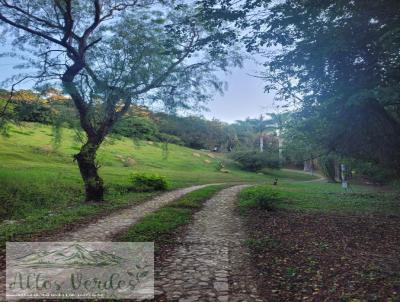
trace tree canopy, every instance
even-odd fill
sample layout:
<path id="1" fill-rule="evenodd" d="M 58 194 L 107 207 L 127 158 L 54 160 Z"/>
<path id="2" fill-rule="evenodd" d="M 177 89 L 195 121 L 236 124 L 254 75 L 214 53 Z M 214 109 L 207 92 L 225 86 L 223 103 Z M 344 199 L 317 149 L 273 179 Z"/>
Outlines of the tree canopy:
<path id="1" fill-rule="evenodd" d="M 267 82 L 266 89 L 276 89 L 280 97 L 291 102 L 298 111 L 297 118 L 306 134 L 328 152 L 335 152 L 341 155 L 373 162 L 385 167 L 390 167 L 400 173 L 400 105 L 399 101 L 400 57 L 400 2 L 393 0 L 364 1 L 344 1 L 338 0 L 320 1 L 308 0 L 304 1 L 288 0 L 278 2 L 254 0 L 246 2 L 246 8 L 251 10 L 253 16 L 242 23 L 252 29 L 245 39 L 248 50 L 268 54 L 263 75 Z"/>

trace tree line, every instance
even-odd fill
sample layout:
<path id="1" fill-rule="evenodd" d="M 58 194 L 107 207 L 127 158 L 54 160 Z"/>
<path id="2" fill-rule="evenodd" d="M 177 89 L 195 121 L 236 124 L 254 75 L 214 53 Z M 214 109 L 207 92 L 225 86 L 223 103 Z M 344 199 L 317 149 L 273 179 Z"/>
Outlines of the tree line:
<path id="1" fill-rule="evenodd" d="M 182 116 L 160 112 L 154 112 L 144 106 L 132 106 L 127 112 L 110 130 L 110 135 L 131 138 L 135 140 L 148 140 L 178 144 L 197 149 L 203 149 L 220 152 L 228 152 L 242 150 L 259 150 L 260 136 L 264 142 L 265 150 L 269 151 L 269 146 L 275 142 L 274 135 L 273 120 L 255 118 L 251 118 L 241 121 L 237 121 L 231 124 L 223 122 L 217 119 L 208 120 L 201 116 L 197 115 Z M 6 90 L 0 90 L 0 102 L 5 103 L 9 98 L 8 117 L 16 123 L 23 122 L 32 122 L 46 124 L 55 127 L 66 127 L 79 129 L 79 115 L 72 101 L 65 93 L 55 88 L 48 88 L 42 92 L 27 89 L 17 90 L 10 99 L 11 92 Z"/>

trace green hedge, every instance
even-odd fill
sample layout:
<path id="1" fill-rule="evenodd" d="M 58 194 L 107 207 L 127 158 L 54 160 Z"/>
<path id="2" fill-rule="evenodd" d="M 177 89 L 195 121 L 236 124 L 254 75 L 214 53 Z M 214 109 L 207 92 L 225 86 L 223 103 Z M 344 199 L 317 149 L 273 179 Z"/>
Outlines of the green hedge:
<path id="1" fill-rule="evenodd" d="M 129 189 L 130 191 L 139 192 L 145 192 L 158 191 L 167 190 L 168 188 L 168 183 L 165 177 L 156 174 L 136 173 L 131 176 L 131 185 Z"/>

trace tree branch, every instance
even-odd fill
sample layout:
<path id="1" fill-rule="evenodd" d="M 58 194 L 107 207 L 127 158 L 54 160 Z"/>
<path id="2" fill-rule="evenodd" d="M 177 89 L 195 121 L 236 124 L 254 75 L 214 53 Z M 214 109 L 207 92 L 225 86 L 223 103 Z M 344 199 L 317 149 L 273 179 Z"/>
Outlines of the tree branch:
<path id="1" fill-rule="evenodd" d="M 164 73 L 152 81 L 150 84 L 134 93 L 138 95 L 147 92 L 152 89 L 157 87 L 173 72 L 175 68 L 187 58 L 193 50 L 193 46 L 195 45 L 195 41 L 198 36 L 194 29 L 192 29 L 193 33 L 194 33 L 190 42 L 182 56 L 169 67 L 167 69 Z"/>
<path id="2" fill-rule="evenodd" d="M 49 27 L 52 28 L 62 29 L 62 26 L 55 24 L 49 21 L 36 16 L 21 8 L 15 5 L 12 5 L 10 4 L 6 1 L 1 1 L 1 2 L 4 6 L 8 8 L 13 9 L 21 13 L 27 17 L 27 18 L 31 18 L 39 22 L 44 24 Z"/>
<path id="3" fill-rule="evenodd" d="M 99 0 L 94 0 L 95 12 L 93 23 L 85 30 L 81 38 L 82 42 L 86 44 L 86 41 L 89 36 L 96 28 L 100 23 L 101 21 L 100 17 L 101 15 L 101 5 Z M 84 45 L 84 48 L 86 48 L 86 45 Z"/>
<path id="4" fill-rule="evenodd" d="M 44 33 L 33 29 L 29 27 L 15 22 L 11 20 L 6 17 L 1 13 L 0 14 L 0 20 L 1 20 L 10 25 L 14 27 L 25 31 L 38 36 L 56 44 L 60 45 L 64 47 L 69 51 L 72 53 L 77 54 L 74 48 L 63 41 L 59 40 L 56 39 Z"/>

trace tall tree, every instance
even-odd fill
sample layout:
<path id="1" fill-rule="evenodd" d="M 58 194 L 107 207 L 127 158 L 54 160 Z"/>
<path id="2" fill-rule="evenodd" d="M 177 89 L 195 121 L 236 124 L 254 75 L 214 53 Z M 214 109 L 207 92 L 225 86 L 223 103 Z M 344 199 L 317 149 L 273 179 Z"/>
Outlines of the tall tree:
<path id="1" fill-rule="evenodd" d="M 87 201 L 103 201 L 104 188 L 102 179 L 99 175 L 96 160 L 96 152 L 114 124 L 127 112 L 133 103 L 143 103 L 160 102 L 170 109 L 180 107 L 190 108 L 197 102 L 205 101 L 210 94 L 210 87 L 220 89 L 221 85 L 211 72 L 217 68 L 225 69 L 229 65 L 227 45 L 231 45 L 234 40 L 233 31 L 221 24 L 217 27 L 212 27 L 203 20 L 201 8 L 198 4 L 186 5 L 177 1 L 172 2 L 151 0 L 98 0 L 84 1 L 62 0 L 41 0 L 37 1 L 21 0 L 0 0 L 0 16 L 1 26 L 9 32 L 9 37 L 14 36 L 13 45 L 15 50 L 28 51 L 27 61 L 30 67 L 38 69 L 37 78 L 40 82 L 58 80 L 72 99 L 79 113 L 80 125 L 86 134 L 87 140 L 75 158 L 85 185 Z"/>
<path id="2" fill-rule="evenodd" d="M 319 133 L 314 138 L 327 150 L 351 157 L 371 161 L 395 170 L 400 175 L 400 107 L 399 99 L 400 81 L 400 2 L 395 0 L 359 1 L 335 0 L 320 1 L 310 0 L 301 1 L 291 0 L 278 1 L 248 0 L 245 7 L 252 12 L 252 19 L 248 18 L 244 24 L 250 26 L 251 32 L 246 39 L 247 46 L 250 51 L 269 51 L 265 75 L 268 81 L 267 88 L 275 88 L 280 95 L 297 103 L 300 115 L 312 133 Z"/>

